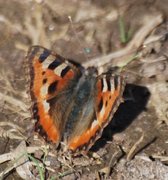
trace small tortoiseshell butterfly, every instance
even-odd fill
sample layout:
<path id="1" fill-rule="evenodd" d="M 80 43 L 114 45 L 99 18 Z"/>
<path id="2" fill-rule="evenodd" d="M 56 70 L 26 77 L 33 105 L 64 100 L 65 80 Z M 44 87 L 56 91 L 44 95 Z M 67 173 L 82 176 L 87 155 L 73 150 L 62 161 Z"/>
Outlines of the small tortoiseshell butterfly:
<path id="1" fill-rule="evenodd" d="M 101 135 L 104 127 L 108 125 L 119 105 L 122 100 L 122 96 L 124 89 L 124 81 L 122 77 L 117 75 L 113 75 L 110 71 L 97 76 L 97 70 L 93 67 L 86 69 L 74 62 L 66 59 L 57 54 L 56 54 L 45 48 L 38 46 L 34 46 L 29 49 L 27 57 L 29 63 L 30 69 L 31 83 L 30 88 L 31 98 L 34 104 L 33 107 L 33 111 L 34 119 L 36 119 L 35 130 L 39 132 L 42 136 L 55 143 L 58 144 L 63 141 L 67 149 L 73 151 L 82 150 L 86 152 L 89 150 L 94 143 Z"/>

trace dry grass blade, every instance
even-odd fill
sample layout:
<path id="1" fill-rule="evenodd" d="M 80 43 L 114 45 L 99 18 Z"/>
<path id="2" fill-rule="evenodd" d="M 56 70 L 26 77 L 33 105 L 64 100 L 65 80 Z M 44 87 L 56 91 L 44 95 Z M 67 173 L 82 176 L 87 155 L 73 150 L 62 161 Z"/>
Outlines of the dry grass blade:
<path id="1" fill-rule="evenodd" d="M 45 24 L 43 20 L 42 7 L 38 4 L 35 5 L 35 10 L 32 15 L 33 16 L 26 16 L 25 19 L 26 33 L 30 38 L 32 40 L 32 44 L 34 45 L 39 44 L 44 45 L 49 48 L 50 48 L 51 45 L 45 32 Z M 34 25 L 34 21 L 35 19 L 35 23 Z"/>
<path id="2" fill-rule="evenodd" d="M 11 160 L 12 155 L 10 154 L 12 153 L 8 153 L 0 155 L 0 164 L 5 162 Z"/>
<path id="3" fill-rule="evenodd" d="M 0 137 L 12 139 L 23 140 L 27 138 L 20 133 L 14 129 L 12 130 L 4 130 L 4 129 L 0 127 Z M 18 133 L 18 135 L 16 134 L 14 133 Z M 15 132 L 12 132 L 13 131 Z"/>
<path id="4" fill-rule="evenodd" d="M 28 108 L 25 104 L 26 103 L 24 103 L 21 101 L 15 98 L 4 94 L 0 92 L 0 100 L 1 98 L 4 102 L 5 101 L 11 105 L 15 107 L 17 107 L 25 112 L 26 112 Z"/>
<path id="5" fill-rule="evenodd" d="M 13 159 L 14 155 L 12 154 L 15 153 L 14 151 L 12 152 L 0 155 L 0 164 Z M 26 152 L 30 154 L 33 153 L 34 153 L 39 150 L 43 150 L 43 148 L 38 146 L 34 147 L 28 147 L 26 148 Z"/>
<path id="6" fill-rule="evenodd" d="M 91 59 L 90 61 L 83 63 L 83 66 L 87 68 L 87 67 L 92 66 L 98 65 L 97 66 L 97 67 L 101 67 L 105 65 L 105 64 L 112 63 L 112 65 L 118 66 L 120 67 L 124 65 L 121 65 L 126 63 L 124 59 L 124 63 L 123 60 L 123 59 L 120 61 L 114 59 L 121 57 L 123 57 L 122 56 L 131 54 L 136 52 L 138 49 L 143 43 L 145 39 L 150 32 L 160 24 L 162 23 L 163 19 L 162 13 L 161 15 L 160 13 L 152 17 L 150 17 L 150 22 L 149 20 L 147 21 L 145 20 L 144 24 L 140 29 L 135 35 L 128 45 L 125 48 L 115 52 L 113 52 L 105 56 L 94 58 L 96 59 Z"/>
<path id="7" fill-rule="evenodd" d="M 24 131 L 24 129 L 18 126 L 18 125 L 11 122 L 9 122 L 3 121 L 5 122 L 1 121 L 0 124 L 0 126 L 9 126 L 23 133 Z"/>
<path id="8" fill-rule="evenodd" d="M 31 172 L 30 170 L 31 166 L 31 164 L 28 158 L 27 153 L 26 143 L 23 140 L 15 150 L 14 153 L 15 151 L 15 160 L 18 156 L 19 158 L 21 154 L 25 152 L 26 152 L 22 157 L 17 160 L 19 161 L 16 161 L 15 166 L 16 166 L 16 170 L 20 177 L 24 179 L 35 179 L 35 178 Z"/>
<path id="9" fill-rule="evenodd" d="M 16 149 L 12 152 L 2 156 L 2 157 L 4 161 L 7 160 L 5 161 L 10 160 L 12 160 L 9 164 L 7 168 L 2 172 L 0 174 L 0 178 L 3 179 L 12 169 L 16 168 L 17 171 L 20 176 L 24 179 L 35 179 L 35 178 L 30 171 L 30 167 L 31 165 L 28 159 L 27 152 L 26 153 L 27 148 L 26 150 L 26 145 L 24 141 L 22 141 Z"/>
<path id="10" fill-rule="evenodd" d="M 10 122 L 3 121 L 1 122 L 0 123 L 0 137 L 12 139 L 23 140 L 27 138 L 22 134 L 24 133 L 24 129 L 15 124 L 14 124 Z M 7 129 L 5 129 L 1 127 L 5 127 Z M 10 130 L 9 128 L 10 126 Z"/>
<path id="11" fill-rule="evenodd" d="M 12 152 L 1 155 L 0 156 L 0 164 L 5 162 L 7 161 L 11 161 L 8 165 L 8 166 L 4 171 L 0 173 L 0 179 L 4 178 L 11 170 L 16 169 L 17 172 L 21 178 L 26 179 L 36 179 L 30 171 L 30 167 L 33 165 L 38 166 L 41 168 L 43 168 L 44 167 L 42 163 L 36 162 L 34 158 L 30 155 L 27 153 L 34 153 L 39 150 L 44 150 L 44 147 L 26 147 L 26 145 L 24 141 L 22 141 L 17 148 L 13 151 Z M 33 162 L 30 162 L 28 158 L 28 156 L 31 160 L 34 159 Z M 51 171 L 53 171 L 51 168 L 47 167 L 46 168 Z"/>
<path id="12" fill-rule="evenodd" d="M 16 113 L 20 115 L 25 118 L 31 117 L 29 116 L 31 115 L 27 112 L 29 107 L 22 101 L 15 98 L 11 96 L 6 95 L 0 92 L 0 99 L 2 99 L 5 103 L 6 101 L 5 108 L 12 111 L 12 113 Z"/>

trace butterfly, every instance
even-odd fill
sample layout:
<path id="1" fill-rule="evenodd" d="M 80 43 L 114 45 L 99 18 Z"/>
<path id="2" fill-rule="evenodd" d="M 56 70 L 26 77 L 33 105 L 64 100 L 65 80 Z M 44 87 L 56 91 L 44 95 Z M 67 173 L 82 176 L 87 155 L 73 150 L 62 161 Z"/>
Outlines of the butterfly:
<path id="1" fill-rule="evenodd" d="M 58 146 L 62 141 L 65 145 L 66 149 L 74 152 L 81 151 L 87 152 L 101 135 L 104 128 L 108 125 L 122 100 L 125 82 L 123 77 L 118 75 L 114 75 L 111 71 L 98 75 L 96 68 L 90 67 L 86 69 L 73 61 L 66 59 L 59 55 L 47 49 L 40 46 L 32 46 L 28 52 L 27 57 L 30 73 L 30 93 L 33 104 L 32 110 L 34 119 L 36 120 L 35 127 L 35 131 L 39 132 L 45 139 L 54 143 Z"/>

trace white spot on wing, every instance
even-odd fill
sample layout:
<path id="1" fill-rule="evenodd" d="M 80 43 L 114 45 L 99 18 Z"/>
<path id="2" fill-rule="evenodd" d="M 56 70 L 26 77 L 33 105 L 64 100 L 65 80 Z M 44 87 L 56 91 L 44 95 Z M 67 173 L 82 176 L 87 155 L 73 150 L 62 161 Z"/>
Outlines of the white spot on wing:
<path id="1" fill-rule="evenodd" d="M 121 78 L 119 78 L 121 77 L 117 78 L 118 86 L 122 85 L 121 84 Z"/>
<path id="2" fill-rule="evenodd" d="M 102 118 L 103 117 L 105 113 L 105 109 L 104 106 L 103 106 L 100 112 L 100 117 Z"/>
<path id="3" fill-rule="evenodd" d="M 54 73 L 59 76 L 61 75 L 62 70 L 66 68 L 67 66 L 68 65 L 64 63 L 60 65 L 56 68 L 55 67 Z"/>
<path id="4" fill-rule="evenodd" d="M 114 78 L 111 78 L 110 80 L 111 88 L 111 92 L 114 92 L 115 91 L 114 84 Z"/>
<path id="5" fill-rule="evenodd" d="M 103 78 L 103 92 L 107 92 L 108 86 L 107 87 L 107 82 L 105 78 Z"/>
<path id="6" fill-rule="evenodd" d="M 47 57 L 42 63 L 42 67 L 43 69 L 47 69 L 50 64 L 55 60 L 54 56 L 51 56 L 51 55 Z"/>
<path id="7" fill-rule="evenodd" d="M 48 93 L 48 86 L 47 85 L 43 85 L 40 90 L 41 97 L 45 97 Z"/>
<path id="8" fill-rule="evenodd" d="M 98 125 L 98 121 L 96 119 L 92 122 L 91 129 Z"/>
<path id="9" fill-rule="evenodd" d="M 48 112 L 50 108 L 49 103 L 48 103 L 45 101 L 43 101 L 43 104 L 45 112 Z"/>

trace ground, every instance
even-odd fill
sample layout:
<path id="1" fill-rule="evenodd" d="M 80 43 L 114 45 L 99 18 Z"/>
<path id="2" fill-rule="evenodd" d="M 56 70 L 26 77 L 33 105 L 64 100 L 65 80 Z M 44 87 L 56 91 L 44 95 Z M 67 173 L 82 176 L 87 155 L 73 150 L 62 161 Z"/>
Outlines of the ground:
<path id="1" fill-rule="evenodd" d="M 168 95 L 168 0 L 144 0 L 140 1 L 136 0 L 106 1 L 83 0 L 79 1 L 73 0 L 68 1 L 62 0 L 27 0 L 22 1 L 16 0 L 0 0 L 0 99 L 0 175 L 0 179 L 96 179 L 112 179 L 120 180 L 149 179 L 164 180 L 168 179 Z M 38 45 L 43 46 L 67 58 L 72 59 L 87 67 L 95 65 L 100 73 L 105 72 L 110 68 L 117 69 L 116 73 L 120 73 L 125 79 L 126 85 L 123 97 L 124 101 L 120 106 L 109 124 L 104 130 L 101 138 L 96 142 L 87 155 L 82 155 L 75 157 L 55 149 L 53 144 L 48 144 L 34 132 L 34 121 L 31 117 L 30 111 L 32 103 L 29 94 L 29 82 L 25 71 L 27 64 L 25 58 L 28 48 L 33 45 Z"/>

